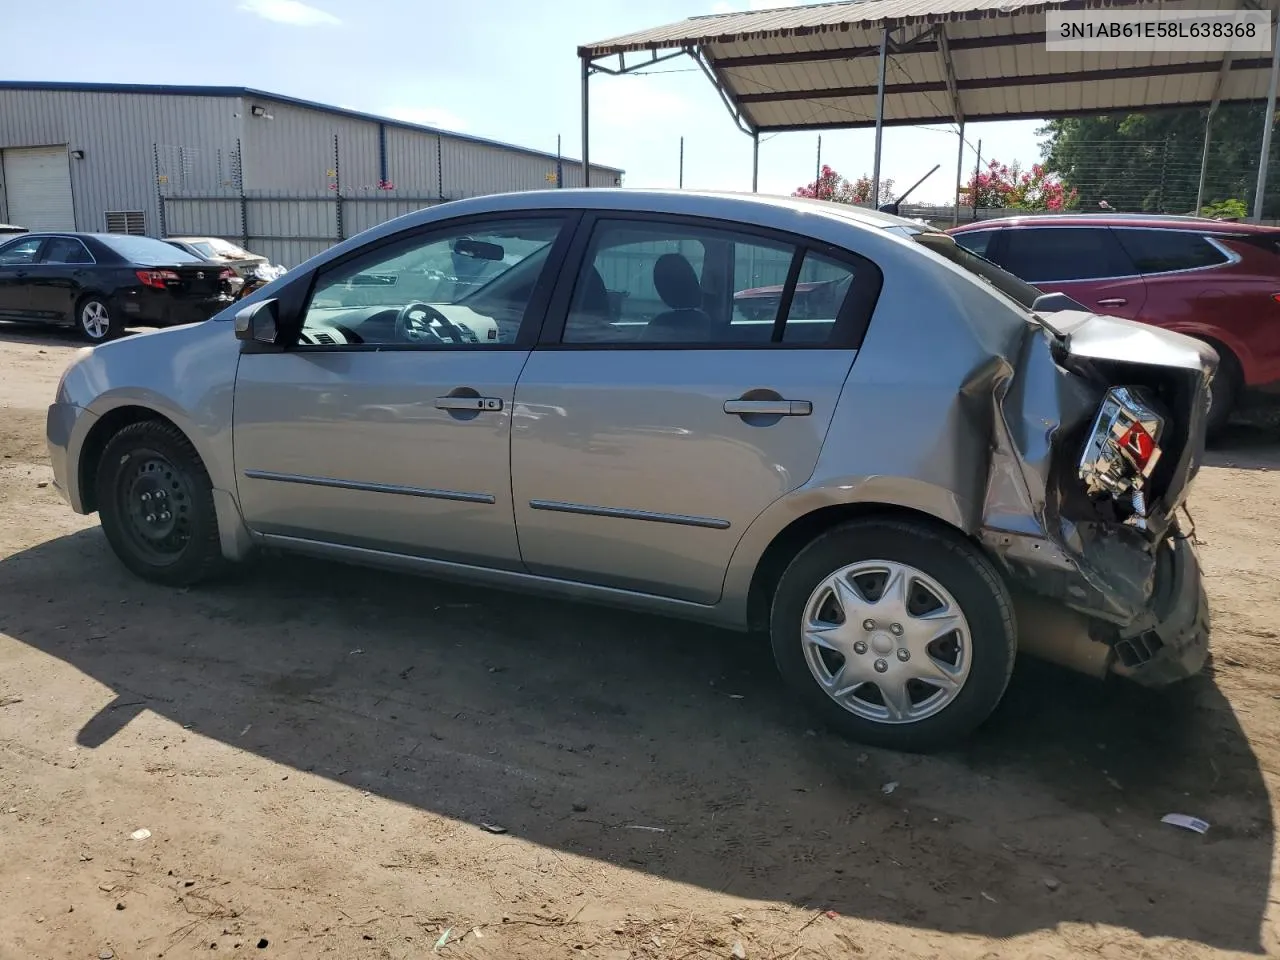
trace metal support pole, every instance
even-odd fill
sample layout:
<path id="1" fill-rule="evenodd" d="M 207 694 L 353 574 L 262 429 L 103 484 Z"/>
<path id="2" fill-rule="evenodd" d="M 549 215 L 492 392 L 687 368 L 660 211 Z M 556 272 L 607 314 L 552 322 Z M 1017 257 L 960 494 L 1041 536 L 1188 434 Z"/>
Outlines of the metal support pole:
<path id="1" fill-rule="evenodd" d="M 158 148 L 158 144 L 153 143 L 153 164 L 155 193 L 157 205 L 159 238 L 167 237 L 167 216 L 165 196 L 162 188 Z"/>
<path id="2" fill-rule="evenodd" d="M 335 222 L 337 238 L 340 241 L 346 239 L 345 232 L 343 202 L 341 183 L 339 137 L 335 134 L 333 138 L 333 185 L 335 197 Z"/>
<path id="3" fill-rule="evenodd" d="M 878 207 L 880 200 L 880 184 L 882 141 L 886 75 L 889 34 L 887 26 L 882 32 L 879 59 L 875 137 L 872 188 L 872 208 Z"/>
<path id="4" fill-rule="evenodd" d="M 973 210 L 973 220 L 975 223 L 978 219 L 978 198 L 976 190 L 981 170 L 982 141 L 981 138 L 978 142 L 976 150 L 975 171 L 973 181 L 971 188 L 970 197 Z"/>
<path id="5" fill-rule="evenodd" d="M 679 143 L 679 164 L 678 185 L 679 189 L 683 189 L 684 159 L 684 137 L 681 135 Z"/>
<path id="6" fill-rule="evenodd" d="M 957 161 L 957 171 L 954 208 L 953 215 L 953 226 L 959 226 L 959 216 L 961 189 L 961 182 L 963 174 L 963 158 L 965 145 L 964 132 L 964 123 L 962 119 L 958 126 L 958 137 L 959 141 Z"/>
<path id="7" fill-rule="evenodd" d="M 815 198 L 820 199 L 820 188 L 822 163 L 821 159 L 822 141 L 821 135 L 817 136 L 817 149 L 815 173 Z"/>
<path id="8" fill-rule="evenodd" d="M 1276 18 L 1273 34 L 1273 46 L 1269 90 L 1264 122 L 1263 136 L 1254 205 L 1254 220 L 1261 220 L 1263 210 L 1272 132 L 1275 118 L 1277 91 L 1280 84 L 1280 16 L 1273 14 Z"/>
<path id="9" fill-rule="evenodd" d="M 582 166 L 584 181 L 584 187 L 590 187 L 589 142 L 589 92 L 590 60 L 584 57 L 581 61 L 581 106 L 582 146 Z"/>
<path id="10" fill-rule="evenodd" d="M 752 172 L 752 193 L 758 192 L 759 149 L 759 133 L 758 130 L 752 132 L 753 161 Z"/>
<path id="11" fill-rule="evenodd" d="M 1204 205 L 1204 190 L 1211 143 L 1211 127 L 1217 104 L 1213 103 L 1210 107 L 1206 116 L 1202 160 L 1199 177 L 1195 209 L 1195 215 L 1199 215 Z"/>

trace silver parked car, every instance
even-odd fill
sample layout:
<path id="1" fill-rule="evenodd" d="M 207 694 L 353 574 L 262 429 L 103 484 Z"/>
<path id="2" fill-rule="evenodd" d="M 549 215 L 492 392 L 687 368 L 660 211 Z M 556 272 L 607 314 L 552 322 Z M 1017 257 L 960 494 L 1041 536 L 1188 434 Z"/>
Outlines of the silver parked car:
<path id="1" fill-rule="evenodd" d="M 161 584 L 194 584 L 262 545 L 341 560 L 589 600 L 769 633 L 779 669 L 800 696 L 844 733 L 869 743 L 921 751 L 972 732 L 1001 701 L 1018 648 L 1100 676 L 1114 673 L 1157 686 L 1197 673 L 1207 656 L 1207 609 L 1196 556 L 1176 517 L 1199 466 L 1214 352 L 1196 341 L 1148 326 L 1091 314 L 1064 297 L 1039 292 L 924 225 L 848 206 L 787 198 L 626 190 L 557 190 L 463 200 L 398 218 L 332 248 L 207 322 L 84 349 L 65 373 L 47 420 L 56 484 L 78 513 L 99 512 L 107 539 L 127 568 Z M 742 312 L 739 292 L 779 286 L 774 308 Z M 795 309 L 794 292 L 818 284 L 836 295 Z"/>

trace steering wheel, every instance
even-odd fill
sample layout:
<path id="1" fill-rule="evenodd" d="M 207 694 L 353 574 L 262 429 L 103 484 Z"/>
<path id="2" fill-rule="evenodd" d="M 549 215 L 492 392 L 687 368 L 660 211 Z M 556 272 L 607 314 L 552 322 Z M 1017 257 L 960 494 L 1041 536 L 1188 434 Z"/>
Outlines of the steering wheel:
<path id="1" fill-rule="evenodd" d="M 395 323 L 395 332 L 397 340 L 414 343 L 437 342 L 445 339 L 460 344 L 465 342 L 463 332 L 437 309 L 423 302 L 414 301 L 407 304 L 399 310 Z M 432 328 L 433 322 L 438 325 L 439 329 Z"/>

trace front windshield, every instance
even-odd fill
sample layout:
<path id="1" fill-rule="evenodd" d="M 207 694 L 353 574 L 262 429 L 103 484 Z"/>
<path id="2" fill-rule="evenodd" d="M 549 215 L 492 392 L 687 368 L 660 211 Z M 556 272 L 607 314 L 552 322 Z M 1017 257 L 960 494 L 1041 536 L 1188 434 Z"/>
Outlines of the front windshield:
<path id="1" fill-rule="evenodd" d="M 413 244 L 401 253 L 378 261 L 346 277 L 343 282 L 330 284 L 316 291 L 312 308 L 399 307 L 414 301 L 432 304 L 452 304 L 464 301 L 549 246 L 556 232 L 543 222 L 524 229 L 478 230 L 459 238 L 451 237 L 434 242 Z"/>

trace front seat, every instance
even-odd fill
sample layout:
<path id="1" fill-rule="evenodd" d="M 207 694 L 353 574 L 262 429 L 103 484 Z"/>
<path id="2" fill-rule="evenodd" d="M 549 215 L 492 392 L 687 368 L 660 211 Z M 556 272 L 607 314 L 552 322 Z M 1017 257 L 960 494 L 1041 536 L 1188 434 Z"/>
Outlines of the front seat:
<path id="1" fill-rule="evenodd" d="M 668 310 L 652 318 L 646 326 L 641 336 L 641 341 L 684 342 L 705 342 L 711 340 L 712 324 L 710 316 L 701 308 L 702 290 L 695 270 L 683 255 L 669 253 L 661 256 L 655 264 L 653 275 L 654 286 Z"/>
<path id="2" fill-rule="evenodd" d="M 607 288 L 597 269 L 592 265 L 584 275 L 575 296 L 575 302 L 569 313 L 564 338 L 565 342 L 584 342 L 605 341 L 616 338 L 616 331 L 612 324 Z"/>

